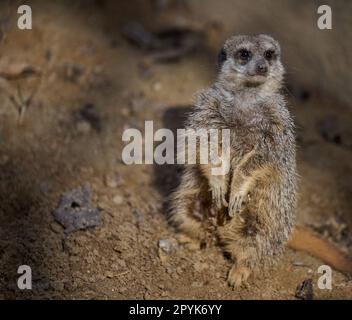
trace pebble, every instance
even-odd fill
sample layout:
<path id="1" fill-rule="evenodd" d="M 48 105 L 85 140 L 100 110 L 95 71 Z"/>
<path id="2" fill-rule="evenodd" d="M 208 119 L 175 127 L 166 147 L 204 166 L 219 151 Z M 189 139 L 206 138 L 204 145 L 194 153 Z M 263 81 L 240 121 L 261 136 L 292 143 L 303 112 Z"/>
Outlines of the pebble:
<path id="1" fill-rule="evenodd" d="M 176 250 L 177 250 L 178 246 L 177 240 L 173 238 L 167 238 L 169 239 L 165 239 L 159 240 L 159 244 L 158 242 L 159 247 L 164 253 L 169 254 L 170 254 Z"/>
<path id="2" fill-rule="evenodd" d="M 58 234 L 62 232 L 62 227 L 57 223 L 54 222 L 50 224 L 50 227 L 52 231 Z"/>
<path id="3" fill-rule="evenodd" d="M 116 195 L 115 197 L 114 195 L 113 201 L 116 205 L 120 205 L 124 202 L 124 198 L 120 195 Z"/>
<path id="4" fill-rule="evenodd" d="M 114 174 L 110 174 L 105 176 L 105 185 L 108 187 L 112 188 L 116 188 L 118 184 L 117 181 L 116 176 Z"/>
<path id="5" fill-rule="evenodd" d="M 295 297 L 302 300 L 312 300 L 314 295 L 313 292 L 313 284 L 312 279 L 307 279 L 305 280 L 297 286 L 295 294 Z"/>
<path id="6" fill-rule="evenodd" d="M 169 274 L 173 274 L 174 272 L 174 270 L 170 267 L 166 267 L 166 272 Z"/>
<path id="7" fill-rule="evenodd" d="M 85 229 L 89 227 L 94 227 L 100 225 L 102 221 L 101 217 L 101 213 L 93 204 L 91 200 L 91 189 L 87 186 L 64 193 L 61 199 L 57 208 L 53 212 L 55 220 L 63 226 L 65 227 L 65 233 L 67 234 L 74 231 L 79 230 Z"/>
<path id="8" fill-rule="evenodd" d="M 153 84 L 153 90 L 156 91 L 160 91 L 162 88 L 162 86 L 160 82 L 157 82 Z"/>
<path id="9" fill-rule="evenodd" d="M 168 297 L 169 296 L 169 292 L 167 291 L 163 291 L 161 294 L 162 297 Z"/>
<path id="10" fill-rule="evenodd" d="M 113 174 L 109 174 L 105 176 L 105 181 L 104 181 L 106 186 L 111 188 L 115 188 L 121 185 L 122 181 L 122 179 L 118 174 L 114 173 Z"/>

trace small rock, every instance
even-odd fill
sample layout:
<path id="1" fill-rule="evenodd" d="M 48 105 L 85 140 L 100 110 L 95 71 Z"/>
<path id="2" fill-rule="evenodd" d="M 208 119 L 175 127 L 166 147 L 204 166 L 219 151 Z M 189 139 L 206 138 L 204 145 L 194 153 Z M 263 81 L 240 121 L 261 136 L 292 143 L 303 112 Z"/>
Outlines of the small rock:
<path id="1" fill-rule="evenodd" d="M 109 209 L 109 198 L 105 195 L 104 195 L 99 198 L 99 208 L 103 210 L 105 210 Z"/>
<path id="2" fill-rule="evenodd" d="M 105 185 L 110 188 L 115 188 L 121 185 L 122 181 L 122 179 L 118 174 L 114 173 L 113 174 L 109 174 L 105 176 Z"/>
<path id="3" fill-rule="evenodd" d="M 120 205 L 124 202 L 124 198 L 120 195 L 116 195 L 115 197 L 114 195 L 113 201 L 116 205 Z"/>
<path id="4" fill-rule="evenodd" d="M 166 272 L 169 274 L 173 274 L 175 270 L 174 269 L 170 267 L 166 267 Z"/>
<path id="5" fill-rule="evenodd" d="M 169 296 L 169 292 L 167 291 L 163 291 L 161 294 L 162 297 L 168 297 Z"/>
<path id="6" fill-rule="evenodd" d="M 58 234 L 62 232 L 62 228 L 58 223 L 54 222 L 55 223 L 51 223 L 50 227 L 52 231 Z"/>
<path id="7" fill-rule="evenodd" d="M 295 297 L 302 300 L 312 300 L 314 295 L 313 292 L 313 284 L 312 279 L 307 279 L 305 280 L 297 286 L 295 294 Z"/>
<path id="8" fill-rule="evenodd" d="M 158 90 L 159 92 L 162 88 L 162 86 L 160 82 L 157 82 L 153 84 L 153 90 L 157 92 Z"/>
<path id="9" fill-rule="evenodd" d="M 181 275 L 183 272 L 183 271 L 181 267 L 177 267 L 176 270 L 177 274 Z"/>
<path id="10" fill-rule="evenodd" d="M 91 191 L 89 187 L 84 187 L 77 189 L 73 190 L 64 194 L 58 206 L 54 211 L 55 220 L 65 227 L 65 233 L 69 233 L 81 229 L 85 229 L 89 227 L 97 226 L 101 224 L 101 214 L 99 210 L 92 204 L 91 199 Z"/>
<path id="11" fill-rule="evenodd" d="M 160 249 L 167 254 L 170 254 L 176 250 L 177 250 L 178 246 L 177 240 L 173 238 L 167 238 L 169 239 L 165 239 L 159 240 L 159 242 L 158 244 Z"/>

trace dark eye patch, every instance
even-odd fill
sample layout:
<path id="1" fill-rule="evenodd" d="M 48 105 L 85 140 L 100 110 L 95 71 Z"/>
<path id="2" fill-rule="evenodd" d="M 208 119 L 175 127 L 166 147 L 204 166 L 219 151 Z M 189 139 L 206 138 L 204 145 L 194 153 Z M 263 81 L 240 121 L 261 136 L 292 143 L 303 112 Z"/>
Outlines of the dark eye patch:
<path id="1" fill-rule="evenodd" d="M 243 62 L 247 62 L 252 58 L 252 54 L 249 50 L 242 48 L 244 49 L 239 49 L 235 54 L 235 56 L 236 58 L 241 60 Z"/>
<path id="2" fill-rule="evenodd" d="M 276 56 L 276 54 L 274 50 L 270 49 L 268 51 L 267 49 L 264 53 L 264 58 L 267 60 L 271 60 L 275 58 Z"/>
<path id="3" fill-rule="evenodd" d="M 218 56 L 218 66 L 221 67 L 224 62 L 225 60 L 226 62 L 227 56 L 226 52 L 224 48 L 222 48 L 219 53 Z"/>

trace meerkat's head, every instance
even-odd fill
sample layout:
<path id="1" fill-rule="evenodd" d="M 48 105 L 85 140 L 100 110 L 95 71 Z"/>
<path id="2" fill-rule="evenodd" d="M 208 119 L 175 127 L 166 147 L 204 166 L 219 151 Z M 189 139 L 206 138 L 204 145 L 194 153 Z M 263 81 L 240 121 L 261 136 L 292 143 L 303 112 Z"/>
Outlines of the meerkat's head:
<path id="1" fill-rule="evenodd" d="M 279 43 L 270 36 L 261 33 L 260 35 L 252 36 L 241 35 L 232 37 L 226 41 L 218 56 L 219 70 L 219 78 L 220 82 L 226 89 L 233 90 L 237 90 L 251 87 L 261 89 L 269 93 L 274 92 L 281 86 L 281 82 L 283 78 L 284 70 L 280 58 L 281 52 Z"/>

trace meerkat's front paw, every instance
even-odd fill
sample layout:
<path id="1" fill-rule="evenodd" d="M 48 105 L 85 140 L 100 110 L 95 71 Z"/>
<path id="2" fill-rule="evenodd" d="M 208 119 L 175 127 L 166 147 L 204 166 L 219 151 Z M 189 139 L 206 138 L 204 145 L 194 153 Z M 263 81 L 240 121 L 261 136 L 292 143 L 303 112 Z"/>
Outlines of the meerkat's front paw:
<path id="1" fill-rule="evenodd" d="M 216 185 L 217 186 L 212 186 L 211 190 L 212 194 L 212 199 L 217 209 L 221 209 L 223 206 L 227 207 L 228 205 L 228 204 L 225 198 L 226 191 L 222 186 Z"/>
<path id="2" fill-rule="evenodd" d="M 250 275 L 251 272 L 250 271 L 247 267 L 234 265 L 229 272 L 227 281 L 230 286 L 234 288 L 238 288 L 245 284 Z"/>
<path id="3" fill-rule="evenodd" d="M 243 193 L 239 193 L 232 196 L 233 195 L 231 195 L 228 208 L 228 213 L 230 217 L 234 217 L 236 215 L 234 214 L 240 213 L 243 208 L 246 198 L 247 195 Z"/>

